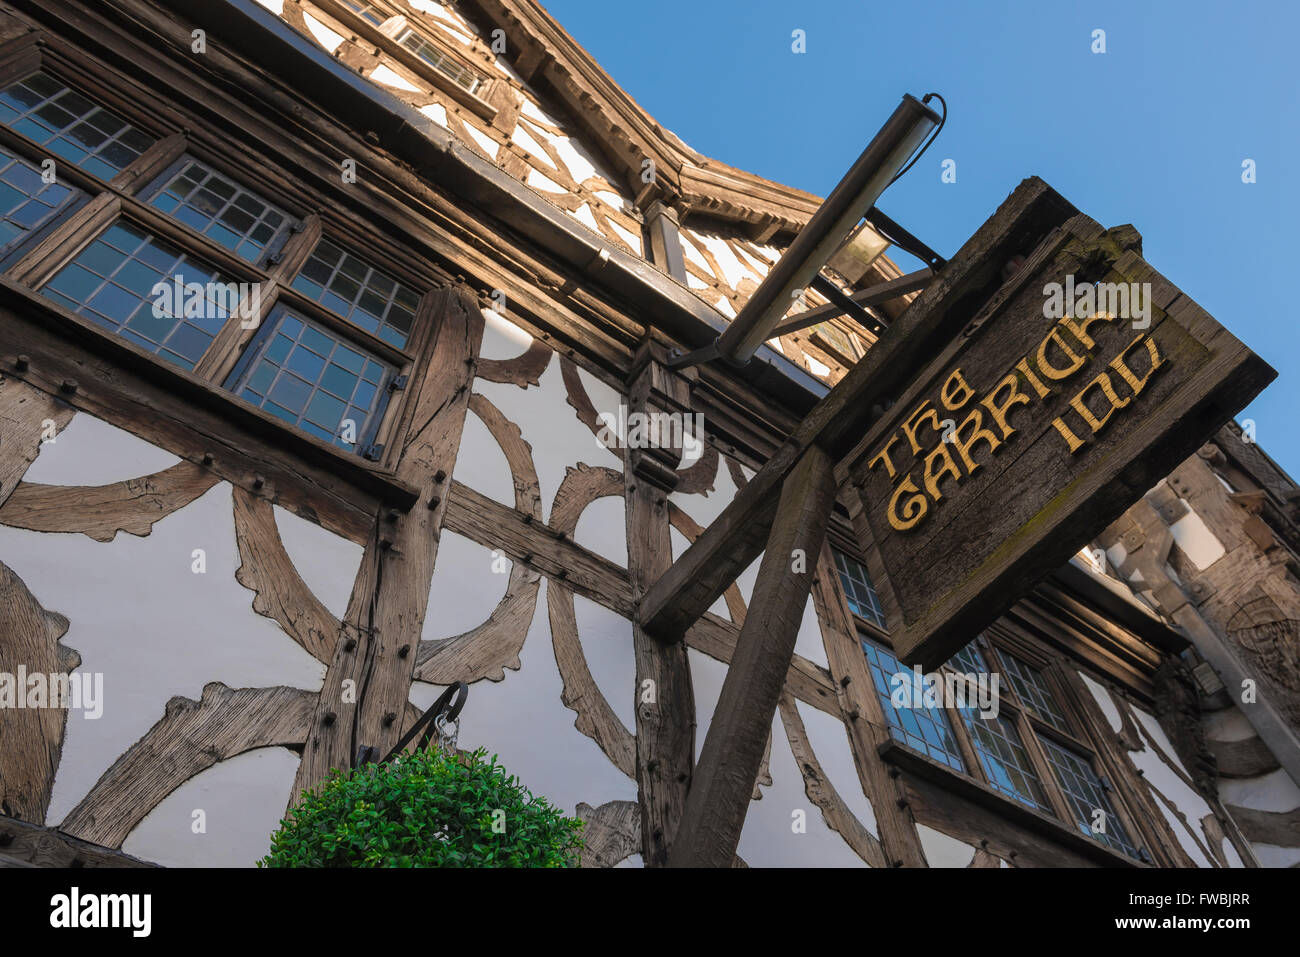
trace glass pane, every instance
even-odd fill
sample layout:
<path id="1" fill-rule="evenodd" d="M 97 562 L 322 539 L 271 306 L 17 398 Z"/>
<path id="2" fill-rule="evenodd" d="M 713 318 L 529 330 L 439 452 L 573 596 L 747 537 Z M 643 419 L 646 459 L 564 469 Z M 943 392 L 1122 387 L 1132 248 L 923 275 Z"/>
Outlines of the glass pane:
<path id="1" fill-rule="evenodd" d="M 127 222 L 118 221 L 56 273 L 42 290 L 42 294 L 162 357 L 189 369 L 197 362 L 229 316 L 229 305 L 238 304 L 242 287 L 224 281 L 211 266 L 194 260 L 189 254 Z"/>
<path id="2" fill-rule="evenodd" d="M 1069 729 L 1061 708 L 1042 673 L 1037 669 L 1012 655 L 1003 651 L 998 652 L 1005 668 L 1007 677 L 1019 699 L 1039 717 L 1060 730 L 1068 731 Z"/>
<path id="3" fill-rule="evenodd" d="M 354 254 L 343 250 L 328 240 L 322 240 L 302 268 L 293 284 L 294 288 L 338 313 L 360 328 L 381 338 L 399 348 L 405 347 L 411 330 L 412 314 L 401 303 L 418 301 L 418 294 L 397 282 Z"/>
<path id="4" fill-rule="evenodd" d="M 0 244 L 0 251 L 9 249 L 36 228 L 52 220 L 56 214 L 77 192 L 63 185 L 45 182 L 39 167 L 5 150 L 0 148 Z"/>
<path id="5" fill-rule="evenodd" d="M 385 383 L 394 370 L 379 360 L 344 344 L 336 334 L 282 308 L 269 320 L 251 346 L 248 361 L 241 364 L 242 372 L 226 383 L 226 388 L 306 431 L 350 451 L 360 452 L 378 415 L 382 390 L 363 382 L 359 375 L 363 368 L 374 368 L 378 377 Z"/>
<path id="6" fill-rule="evenodd" d="M 167 177 L 150 201 L 152 205 L 201 233 L 250 262 L 261 263 L 278 237 L 289 229 L 292 221 L 288 216 L 263 199 L 197 160 L 187 157 L 177 169 Z"/>
<path id="7" fill-rule="evenodd" d="M 1128 836 L 1101 781 L 1087 760 L 1073 751 L 1043 737 L 1042 742 L 1046 755 L 1075 815 L 1076 823 L 1082 832 L 1127 855 L 1140 859 L 1139 851 Z"/>
<path id="8" fill-rule="evenodd" d="M 925 707 L 919 698 L 924 689 L 918 686 L 914 672 L 902 666 L 890 652 L 875 643 L 863 639 L 862 644 L 874 685 L 893 737 L 901 743 L 959 771 L 965 769 L 946 714 L 942 707 Z M 906 700 L 912 707 L 895 707 L 895 700 Z M 897 693 L 906 689 L 907 695 Z"/>
<path id="9" fill-rule="evenodd" d="M 0 92 L 0 121 L 69 161 L 104 179 L 110 178 L 131 163 L 153 143 L 153 139 L 133 127 L 124 120 L 68 87 L 61 80 L 39 71 Z"/>
<path id="10" fill-rule="evenodd" d="M 887 628 L 885 618 L 879 597 L 864 566 L 838 550 L 832 549 L 842 587 L 852 612 L 883 629 Z"/>
<path id="11" fill-rule="evenodd" d="M 1008 717 L 1001 715 L 985 718 L 975 708 L 964 708 L 961 713 L 970 732 L 972 743 L 992 787 L 1022 803 L 1050 814 L 1051 808 L 1015 725 Z"/>

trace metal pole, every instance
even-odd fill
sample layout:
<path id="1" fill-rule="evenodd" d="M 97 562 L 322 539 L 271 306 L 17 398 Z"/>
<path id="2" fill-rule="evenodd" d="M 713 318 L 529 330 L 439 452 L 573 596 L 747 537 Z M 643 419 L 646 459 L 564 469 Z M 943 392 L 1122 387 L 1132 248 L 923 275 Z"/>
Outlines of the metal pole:
<path id="1" fill-rule="evenodd" d="M 738 362 L 748 361 L 768 338 L 789 309 L 796 294 L 806 287 L 862 218 L 939 121 L 938 115 L 915 97 L 905 94 L 899 106 L 796 238 L 738 314 L 716 341 L 717 355 Z"/>

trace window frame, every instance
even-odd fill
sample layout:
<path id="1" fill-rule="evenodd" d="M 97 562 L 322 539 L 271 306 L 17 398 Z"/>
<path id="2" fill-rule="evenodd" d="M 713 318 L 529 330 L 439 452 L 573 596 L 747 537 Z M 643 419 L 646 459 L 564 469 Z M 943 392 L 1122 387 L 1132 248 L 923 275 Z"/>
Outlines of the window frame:
<path id="1" fill-rule="evenodd" d="M 392 15 L 380 25 L 376 25 L 339 0 L 315 0 L 316 9 L 340 28 L 337 32 L 344 36 L 360 37 L 379 48 L 393 64 L 400 66 L 421 82 L 432 86 L 489 122 L 494 122 L 499 111 L 493 102 L 502 79 L 493 75 L 489 67 L 490 61 L 480 64 L 443 38 L 433 35 L 425 24 L 409 15 L 424 16 L 412 8 Z M 408 29 L 484 79 L 475 92 L 471 92 L 437 68 L 403 45 L 397 38 Z M 382 12 L 388 5 L 372 3 Z"/>
<path id="2" fill-rule="evenodd" d="M 363 458 L 361 447 L 351 453 L 292 425 L 225 390 L 224 381 L 273 309 L 282 303 L 392 366 L 394 377 L 406 382 L 433 344 L 440 287 L 437 270 L 376 229 L 367 227 L 359 236 L 355 225 L 330 209 L 308 213 L 303 186 L 290 191 L 265 185 L 286 178 L 270 157 L 243 157 L 228 137 L 195 122 L 191 130 L 187 116 L 160 95 L 127 82 L 116 71 L 100 69 L 56 37 L 36 31 L 0 45 L 0 85 L 7 86 L 39 71 L 45 71 L 155 139 L 148 150 L 106 182 L 6 126 L 0 124 L 0 145 L 38 166 L 45 157 L 56 161 L 60 181 L 82 192 L 80 200 L 15 245 L 0 263 L 0 278 L 23 287 L 24 294 L 53 312 L 83 340 L 107 344 L 108 353 L 127 351 L 140 361 L 195 380 L 272 426 L 368 470 L 389 472 L 397 454 L 389 438 L 409 415 L 408 394 L 390 391 L 381 408 L 370 442 L 383 450 L 376 459 Z M 238 313 L 229 317 L 191 372 L 45 297 L 40 290 L 119 217 L 208 263 L 228 282 L 260 283 L 262 292 L 256 324 L 243 329 Z M 151 205 L 149 200 L 165 173 L 187 154 L 236 183 L 258 182 L 257 193 L 293 217 L 299 226 L 280 243 L 273 262 L 255 265 Z M 293 279 L 322 236 L 353 251 L 420 295 L 407 346 L 400 350 L 290 287 Z"/>
<path id="3" fill-rule="evenodd" d="M 1094 742 L 1099 733 L 1064 677 L 1065 662 L 1062 656 L 1049 649 L 1044 639 L 1012 624 L 1004 616 L 972 638 L 990 672 L 999 674 L 999 715 L 1005 715 L 1015 729 L 1048 803 L 1047 809 L 1032 807 L 995 787 L 989 779 L 961 711 L 945 704 L 949 727 L 967 769 L 963 773 L 896 739 L 888 726 L 886 732 L 893 743 L 923 757 L 948 773 L 970 778 L 999 798 L 1024 810 L 1046 816 L 1062 826 L 1080 833 L 1072 807 L 1040 742 L 1041 735 L 1083 759 L 1109 787 L 1106 792 L 1131 844 L 1148 856 L 1137 859 L 1089 835 L 1089 839 L 1110 852 L 1138 863 L 1167 863 L 1168 856 L 1149 828 L 1142 826 L 1133 810 L 1135 799 L 1133 788 L 1119 785 L 1122 776 Z M 1037 715 L 1032 706 L 1022 700 L 1007 675 L 1001 655 L 1008 654 L 1039 671 L 1068 728 L 1063 731 Z M 894 654 L 894 645 L 888 633 L 854 611 L 835 567 L 834 585 L 856 628 L 858 642 L 867 639 Z M 828 547 L 857 562 L 870 573 L 869 566 L 849 535 L 833 526 L 828 531 Z M 960 674 L 948 661 L 939 671 Z"/>

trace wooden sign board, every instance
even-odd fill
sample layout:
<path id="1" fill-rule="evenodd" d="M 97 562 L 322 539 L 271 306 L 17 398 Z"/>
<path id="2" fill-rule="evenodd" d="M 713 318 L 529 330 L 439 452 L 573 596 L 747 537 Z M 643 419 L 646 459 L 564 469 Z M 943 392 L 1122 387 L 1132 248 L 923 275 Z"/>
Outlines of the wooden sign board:
<path id="1" fill-rule="evenodd" d="M 875 544 L 867 559 L 886 611 L 896 652 L 907 663 L 933 669 L 1081 548 L 1195 450 L 1271 381 L 1276 372 L 1141 259 L 1139 234 L 1129 226 L 1108 231 L 1080 214 L 1048 234 L 957 337 L 918 374 L 867 435 L 850 467 Z"/>

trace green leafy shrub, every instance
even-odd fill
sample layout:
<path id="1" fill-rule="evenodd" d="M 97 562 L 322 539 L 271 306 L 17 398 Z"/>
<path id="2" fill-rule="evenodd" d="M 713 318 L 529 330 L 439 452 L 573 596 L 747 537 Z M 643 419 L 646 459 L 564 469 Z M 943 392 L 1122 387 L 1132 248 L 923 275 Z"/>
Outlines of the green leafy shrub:
<path id="1" fill-rule="evenodd" d="M 545 799 L 534 796 L 482 749 L 455 756 L 434 749 L 401 756 L 386 764 L 368 764 L 350 772 L 336 771 L 317 789 L 306 792 L 271 838 L 271 851 L 258 867 L 575 867 L 580 859 L 582 822 L 565 816 Z"/>

